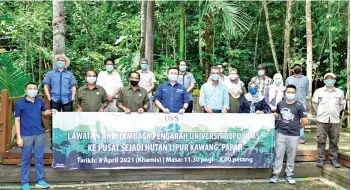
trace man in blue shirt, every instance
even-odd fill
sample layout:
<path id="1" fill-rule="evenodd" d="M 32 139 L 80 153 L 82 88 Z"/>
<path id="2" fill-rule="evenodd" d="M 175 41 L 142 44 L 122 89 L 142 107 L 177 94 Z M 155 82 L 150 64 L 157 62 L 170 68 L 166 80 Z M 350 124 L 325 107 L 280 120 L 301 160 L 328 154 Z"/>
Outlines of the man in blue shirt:
<path id="1" fill-rule="evenodd" d="M 34 147 L 35 172 L 36 176 L 36 186 L 43 188 L 49 188 L 50 186 L 44 179 L 44 163 L 45 141 L 45 137 L 44 130 L 42 124 L 42 115 L 50 115 L 52 110 L 46 110 L 44 102 L 41 98 L 37 97 L 38 90 L 38 86 L 34 83 L 31 82 L 26 85 L 25 93 L 26 91 L 26 96 L 18 101 L 16 102 L 14 110 L 15 124 L 16 133 L 17 137 L 17 144 L 21 149 L 22 158 L 21 169 L 21 181 L 23 190 L 29 190 L 29 179 L 30 165 L 31 155 Z"/>
<path id="2" fill-rule="evenodd" d="M 202 108 L 203 108 L 205 113 L 226 113 L 229 108 L 229 97 L 228 92 L 226 87 L 223 83 L 219 82 L 220 74 L 221 74 L 220 69 L 221 68 L 215 67 L 211 67 L 211 81 L 208 82 L 202 85 L 200 92 L 199 103 Z"/>
<path id="3" fill-rule="evenodd" d="M 183 114 L 187 108 L 190 101 L 189 94 L 188 96 L 187 90 L 185 87 L 177 82 L 179 72 L 178 68 L 174 67 L 175 68 L 169 68 L 168 71 L 168 82 L 165 82 L 159 85 L 154 98 L 155 98 L 155 104 L 159 107 L 160 111 L 168 114 L 171 113 L 176 113 Z"/>

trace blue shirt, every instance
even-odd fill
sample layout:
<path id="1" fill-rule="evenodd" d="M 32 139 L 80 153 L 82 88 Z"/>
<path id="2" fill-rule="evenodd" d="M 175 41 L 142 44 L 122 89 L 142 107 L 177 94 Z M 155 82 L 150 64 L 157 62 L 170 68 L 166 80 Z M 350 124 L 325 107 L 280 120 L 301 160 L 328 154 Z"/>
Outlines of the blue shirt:
<path id="1" fill-rule="evenodd" d="M 57 103 L 61 101 L 64 105 L 65 104 L 72 102 L 72 86 L 77 86 L 77 84 L 76 80 L 74 76 L 70 71 L 66 70 L 66 69 L 61 72 L 57 69 L 48 72 L 44 79 L 42 83 L 45 85 L 49 85 L 50 89 L 50 95 L 52 100 Z"/>
<path id="2" fill-rule="evenodd" d="M 306 97 L 308 96 L 309 88 L 309 81 L 307 77 L 303 75 L 300 75 L 300 77 L 296 77 L 294 74 L 286 79 L 286 86 L 291 85 L 295 85 L 296 87 L 296 100 L 300 102 L 304 107 L 306 110 Z"/>
<path id="3" fill-rule="evenodd" d="M 199 101 L 199 103 L 201 107 L 206 106 L 213 110 L 221 110 L 224 108 L 229 109 L 229 97 L 228 92 L 226 86 L 222 83 L 219 82 L 218 85 L 214 85 L 212 81 L 209 81 L 201 86 Z"/>
<path id="4" fill-rule="evenodd" d="M 179 112 L 179 110 L 183 108 L 184 103 L 189 103 L 190 101 L 189 94 L 188 96 L 187 90 L 184 86 L 178 83 L 177 83 L 173 86 L 168 82 L 164 82 L 158 86 L 158 88 L 154 97 L 157 100 L 166 108 L 167 108 L 171 111 L 169 112 L 175 113 Z M 162 110 L 159 111 L 162 112 Z"/>
<path id="5" fill-rule="evenodd" d="M 17 101 L 14 107 L 14 117 L 20 117 L 20 131 L 22 136 L 28 136 L 39 135 L 44 133 L 44 130 L 42 124 L 42 117 L 41 112 L 46 110 L 46 108 L 44 102 L 41 98 L 36 97 L 34 102 L 28 101 L 25 97 Z"/>

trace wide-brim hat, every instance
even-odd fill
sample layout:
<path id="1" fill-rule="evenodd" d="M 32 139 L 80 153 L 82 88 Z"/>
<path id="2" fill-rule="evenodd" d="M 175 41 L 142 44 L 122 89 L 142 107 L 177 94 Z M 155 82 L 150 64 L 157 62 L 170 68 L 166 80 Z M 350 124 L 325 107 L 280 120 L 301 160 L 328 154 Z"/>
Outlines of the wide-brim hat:
<path id="1" fill-rule="evenodd" d="M 55 64 L 58 58 L 62 58 L 66 60 L 65 67 L 65 69 L 66 67 L 67 69 L 70 64 L 70 59 L 64 54 L 58 54 L 54 56 L 54 62 Z"/>
<path id="2" fill-rule="evenodd" d="M 265 69 L 267 67 L 263 64 L 259 64 L 256 68 L 257 69 Z"/>
<path id="3" fill-rule="evenodd" d="M 330 76 L 334 78 L 334 79 L 338 78 L 334 75 L 336 74 L 331 73 L 327 73 L 324 75 L 324 79 L 326 79 L 326 77 Z"/>

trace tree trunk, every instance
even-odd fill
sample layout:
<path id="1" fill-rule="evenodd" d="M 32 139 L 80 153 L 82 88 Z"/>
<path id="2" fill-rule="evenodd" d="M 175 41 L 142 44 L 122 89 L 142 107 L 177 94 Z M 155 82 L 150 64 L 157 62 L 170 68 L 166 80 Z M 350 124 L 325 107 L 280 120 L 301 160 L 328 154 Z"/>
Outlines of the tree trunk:
<path id="1" fill-rule="evenodd" d="M 333 66 L 333 52 L 332 48 L 333 44 L 332 33 L 331 27 L 332 23 L 332 11 L 331 13 L 332 6 L 331 1 L 328 1 L 328 11 L 327 15 L 328 21 L 328 33 L 329 49 L 329 57 L 330 67 L 330 71 L 332 72 L 334 71 Z"/>
<path id="2" fill-rule="evenodd" d="M 210 50 L 211 48 L 210 33 L 211 23 L 211 15 L 212 14 L 208 13 L 206 19 L 207 19 L 206 22 L 205 39 L 206 46 L 205 47 L 205 52 L 206 56 L 205 61 L 205 79 L 207 79 L 209 77 L 211 60 Z"/>
<path id="3" fill-rule="evenodd" d="M 313 63 L 312 44 L 312 29 L 311 10 L 311 0 L 306 0 L 306 33 L 307 51 L 307 76 L 309 80 L 309 91 L 308 95 L 310 99 L 312 95 L 312 75 Z"/>
<path id="4" fill-rule="evenodd" d="M 260 15 L 259 20 L 258 27 L 256 35 L 255 43 L 255 47 L 254 62 L 254 68 L 256 68 L 257 62 L 257 56 L 258 42 L 258 37 L 261 21 L 261 13 L 262 9 L 260 9 Z"/>
<path id="5" fill-rule="evenodd" d="M 286 0 L 286 17 L 285 21 L 284 40 L 284 53 L 283 72 L 283 77 L 284 81 L 287 77 L 287 74 L 289 65 L 290 55 L 290 43 L 291 25 L 291 16 L 292 4 L 292 0 L 288 0 L 287 2 Z"/>
<path id="6" fill-rule="evenodd" d="M 266 19 L 266 25 L 269 38 L 272 54 L 276 70 L 276 72 L 280 72 L 277 58 L 274 44 L 272 34 L 270 27 L 270 23 L 269 18 L 268 9 L 266 0 L 263 0 L 262 3 L 263 8 L 265 13 Z"/>
<path id="7" fill-rule="evenodd" d="M 203 67 L 202 54 L 202 50 L 201 41 L 202 37 L 201 39 L 202 30 L 201 26 L 202 22 L 201 9 L 201 1 L 199 1 L 199 23 L 198 21 L 199 26 L 198 41 L 198 46 L 199 60 L 199 64 L 202 68 Z"/>
<path id="8" fill-rule="evenodd" d="M 348 36 L 347 53 L 347 69 L 350 71 L 350 57 L 351 51 L 350 47 L 351 41 L 351 32 L 350 28 L 351 24 L 350 18 L 351 10 L 351 4 L 349 0 L 348 5 Z M 350 107 L 350 72 L 348 72 L 347 73 L 347 87 L 346 98 L 348 98 L 349 99 L 348 104 L 348 110 L 346 110 L 350 113 L 351 108 Z M 348 126 L 346 127 L 350 128 L 350 115 L 348 118 Z"/>
<path id="9" fill-rule="evenodd" d="M 148 1 L 147 4 L 147 11 L 146 16 L 147 14 L 146 21 L 146 32 L 145 51 L 145 57 L 146 57 L 148 61 L 148 65 L 151 71 L 152 69 L 153 71 L 153 64 L 154 38 L 154 13 L 155 1 Z"/>
<path id="10" fill-rule="evenodd" d="M 53 24 L 52 22 L 53 30 L 53 55 L 62 54 L 64 54 L 65 50 L 65 18 L 64 5 L 64 1 L 62 0 L 53 0 Z"/>
<path id="11" fill-rule="evenodd" d="M 184 1 L 180 1 L 180 13 L 181 11 L 180 20 L 180 25 L 179 42 L 179 59 L 182 60 L 184 59 L 184 32 L 185 16 L 185 8 Z"/>
<path id="12" fill-rule="evenodd" d="M 146 30 L 146 18 L 147 14 L 146 16 L 147 10 L 147 2 L 146 0 L 142 0 L 141 9 L 141 36 L 140 40 L 141 38 L 140 45 L 140 57 L 143 58 L 145 57 L 145 46 Z"/>

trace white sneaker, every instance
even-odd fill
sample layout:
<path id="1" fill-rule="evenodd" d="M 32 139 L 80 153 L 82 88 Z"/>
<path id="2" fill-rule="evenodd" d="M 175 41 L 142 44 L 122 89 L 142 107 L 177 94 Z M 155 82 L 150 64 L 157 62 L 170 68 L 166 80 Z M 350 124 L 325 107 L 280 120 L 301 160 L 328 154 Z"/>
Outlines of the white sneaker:
<path id="1" fill-rule="evenodd" d="M 296 181 L 290 176 L 286 177 L 285 179 L 289 184 L 294 185 L 296 184 Z"/>

